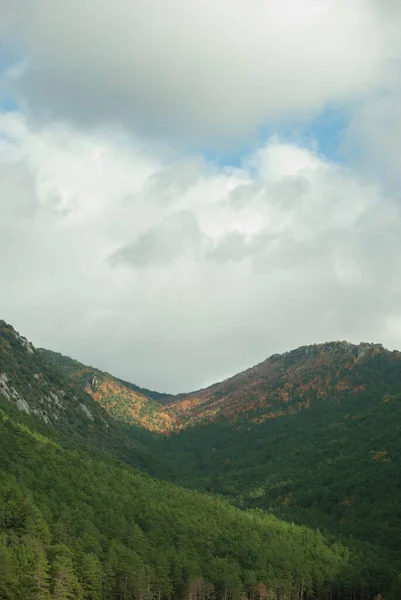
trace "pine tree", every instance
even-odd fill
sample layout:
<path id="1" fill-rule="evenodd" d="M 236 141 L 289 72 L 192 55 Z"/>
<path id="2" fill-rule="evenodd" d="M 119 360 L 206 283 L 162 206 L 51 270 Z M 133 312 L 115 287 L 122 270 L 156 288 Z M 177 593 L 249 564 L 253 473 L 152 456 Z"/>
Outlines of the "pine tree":
<path id="1" fill-rule="evenodd" d="M 83 596 L 84 600 L 102 600 L 103 571 L 102 566 L 98 558 L 95 554 L 90 553 L 83 555 L 80 570 L 81 574 L 80 579 L 83 590 Z"/>
<path id="2" fill-rule="evenodd" d="M 81 586 L 75 573 L 71 550 L 63 545 L 59 545 L 53 549 L 54 557 L 52 568 L 52 600 L 83 600 L 83 591 Z"/>

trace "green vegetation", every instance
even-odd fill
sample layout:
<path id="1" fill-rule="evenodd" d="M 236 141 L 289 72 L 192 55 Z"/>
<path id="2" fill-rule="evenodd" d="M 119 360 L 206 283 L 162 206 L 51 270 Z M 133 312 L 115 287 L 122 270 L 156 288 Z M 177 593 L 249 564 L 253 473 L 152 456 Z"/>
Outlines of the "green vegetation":
<path id="1" fill-rule="evenodd" d="M 88 393 L 113 417 L 123 423 L 139 426 L 150 431 L 165 432 L 171 429 L 171 417 L 166 413 L 161 403 L 169 396 L 140 388 L 92 367 L 88 367 L 70 358 L 48 350 L 40 349 L 40 353 L 47 363 L 53 366 L 78 388 Z"/>
<path id="2" fill-rule="evenodd" d="M 19 337 L 12 327 L 0 320 L 0 406 L 7 411 L 13 410 L 15 416 L 30 427 L 40 431 L 48 437 L 61 437 L 64 443 L 73 443 L 85 447 L 89 444 L 94 450 L 107 453 L 151 474 L 161 473 L 165 469 L 158 457 L 151 449 L 152 435 L 147 431 L 138 427 L 126 427 L 113 420 L 82 388 L 80 384 L 68 377 L 68 373 L 49 363 L 41 351 L 28 351 L 24 339 Z M 19 402 L 18 398 L 23 401 L 18 410 L 12 408 Z M 13 390 L 18 394 L 15 398 Z M 5 400 L 11 398 L 11 403 Z"/>
<path id="3" fill-rule="evenodd" d="M 266 586 L 272 599 L 285 592 L 289 598 L 298 598 L 300 591 L 324 590 L 344 582 L 350 562 L 346 549 L 339 544 L 329 545 L 321 534 L 303 527 L 287 524 L 259 511 L 240 511 L 221 499 L 208 497 L 194 491 L 180 489 L 170 484 L 159 482 L 110 460 L 101 460 L 61 446 L 12 420 L 2 411 L 0 417 L 0 500 L 0 555 L 3 568 L 0 574 L 0 598 L 92 598 L 167 598 L 194 594 L 200 597 L 223 597 L 238 598 L 247 593 L 259 598 Z"/>
<path id="4" fill-rule="evenodd" d="M 214 421 L 166 436 L 117 422 L 93 397 L 102 381 L 105 404 L 110 390 L 118 389 L 119 398 L 131 399 L 123 382 L 94 370 L 52 353 L 34 350 L 11 327 L 0 321 L 0 599 L 165 600 L 185 598 L 189 600 L 372 600 L 380 594 L 384 600 L 398 600 L 401 596 L 401 511 L 400 482 L 401 364 L 398 354 L 376 351 L 365 361 L 354 361 L 353 369 L 343 363 L 337 346 L 333 357 L 308 351 L 307 369 L 302 361 L 303 352 L 286 356 L 276 374 L 263 375 L 257 366 L 258 396 L 246 419 L 245 403 L 241 409 L 241 419 L 222 418 L 229 400 L 223 385 L 204 394 L 220 394 L 223 409 Z M 302 393 L 303 409 L 258 422 L 256 417 L 267 412 L 261 389 L 277 390 L 274 411 L 280 408 L 279 401 L 296 406 Z M 229 381 L 232 397 L 249 401 L 250 388 L 255 389 L 252 370 Z M 127 405 L 116 403 L 116 416 L 124 422 Z M 84 391 L 88 384 L 93 387 L 91 396 Z M 251 385 L 243 390 L 244 377 Z M 287 371 L 292 382 L 284 380 Z"/>
<path id="5" fill-rule="evenodd" d="M 259 425 L 251 425 L 235 428 L 222 421 L 180 432 L 164 442 L 164 455 L 175 463 L 177 454 L 181 454 L 180 471 L 176 468 L 176 479 L 191 487 L 223 494 L 236 504 L 243 507 L 258 507 L 271 510 L 280 517 L 326 529 L 336 534 L 371 542 L 401 553 L 401 435 L 401 363 L 389 354 L 378 354 L 353 373 L 353 384 L 365 381 L 366 389 L 354 394 L 347 391 L 337 392 L 323 400 L 313 402 L 309 408 L 296 413 L 269 420 Z"/>
<path id="6" fill-rule="evenodd" d="M 170 394 L 150 390 L 136 385 L 130 382 L 125 381 L 119 378 L 103 372 L 93 367 L 89 367 L 71 358 L 50 350 L 44 349 L 39 349 L 42 354 L 50 365 L 51 364 L 68 376 L 74 378 L 79 370 L 82 376 L 81 383 L 87 384 L 86 373 L 90 372 L 91 373 L 101 377 L 107 376 L 112 378 L 116 381 L 138 393 L 157 401 L 162 404 L 172 397 Z"/>

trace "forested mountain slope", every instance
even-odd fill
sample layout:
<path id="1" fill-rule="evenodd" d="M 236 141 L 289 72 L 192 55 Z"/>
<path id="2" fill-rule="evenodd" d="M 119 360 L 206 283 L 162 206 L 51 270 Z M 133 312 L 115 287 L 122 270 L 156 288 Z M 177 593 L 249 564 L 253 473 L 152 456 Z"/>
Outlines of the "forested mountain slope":
<path id="1" fill-rule="evenodd" d="M 271 379 L 270 387 L 278 390 L 272 408 L 278 411 L 273 418 L 259 420 L 252 411 L 247 419 L 228 420 L 221 418 L 207 424 L 201 424 L 171 436 L 164 443 L 164 455 L 177 464 L 174 476 L 182 484 L 223 494 L 240 507 L 261 507 L 283 518 L 329 531 L 343 539 L 350 537 L 380 545 L 401 555 L 401 358 L 400 352 L 389 352 L 378 346 L 348 346 L 338 343 L 312 347 L 289 353 L 272 361 L 279 364 L 275 380 Z M 260 369 L 273 368 L 268 360 Z M 185 456 L 178 464 L 176 455 Z M 244 373 L 238 379 L 244 381 Z"/>
<path id="2" fill-rule="evenodd" d="M 376 345 L 353 346 L 342 342 L 309 347 L 269 359 L 260 365 L 203 392 L 169 400 L 151 393 L 54 353 L 36 350 L 3 321 L 0 325 L 0 598 L 165 599 L 186 597 L 190 600 L 234 599 L 305 600 L 310 598 L 366 600 L 380 593 L 388 600 L 401 597 L 400 458 L 399 426 L 401 414 L 400 357 Z M 116 421 L 130 422 L 126 410 L 134 396 L 125 395 L 130 388 L 141 403 L 172 419 L 161 435 L 149 431 L 149 420 L 139 429 L 141 411 L 134 412 L 135 428 Z M 188 419 L 181 419 L 176 412 L 179 401 L 188 405 Z M 203 394 L 205 415 L 198 412 L 201 402 L 190 402 Z M 97 384 L 105 392 L 102 401 L 94 396 Z M 202 493 L 166 483 L 167 479 L 186 488 L 198 488 Z M 209 413 L 214 400 L 222 410 Z M 121 386 L 112 402 L 115 381 Z M 231 399 L 241 411 L 229 410 Z"/>
<path id="3" fill-rule="evenodd" d="M 260 507 L 274 512 L 282 517 L 320 527 L 347 536 L 351 535 L 401 551 L 401 435 L 401 394 L 371 396 L 367 395 L 345 399 L 340 403 L 318 404 L 305 411 L 271 420 L 260 425 L 235 430 L 224 422 L 190 429 L 167 439 L 164 444 L 164 454 L 177 464 L 175 472 L 176 480 L 189 486 L 226 495 L 232 502 L 244 507 Z M 185 456 L 178 464 L 176 455 Z"/>
<path id="4" fill-rule="evenodd" d="M 159 476 L 190 487 L 224 495 L 239 507 L 260 507 L 286 519 L 318 527 L 345 538 L 350 536 L 401 552 L 401 353 L 387 351 L 379 344 L 351 344 L 344 342 L 333 342 L 301 348 L 281 355 L 273 356 L 255 367 L 202 391 L 165 400 L 162 410 L 170 414 L 170 434 L 159 441 L 164 463 Z M 119 418 L 124 419 L 124 404 L 117 403 L 120 408 Z M 87 381 L 94 375 L 90 369 L 85 376 Z M 69 359 L 59 356 L 59 362 L 67 364 Z"/>
<path id="5" fill-rule="evenodd" d="M 358 345 L 345 342 L 331 342 L 299 348 L 281 355 L 274 355 L 257 365 L 224 381 L 199 391 L 171 396 L 145 390 L 57 353 L 46 350 L 40 350 L 46 360 L 60 369 L 73 382 L 89 394 L 111 414 L 121 421 L 139 425 L 148 430 L 166 433 L 216 421 L 227 421 L 241 426 L 245 422 L 259 424 L 277 417 L 296 413 L 313 405 L 322 400 L 356 397 L 372 387 L 374 377 L 385 386 L 393 383 L 382 378 L 376 368 L 379 363 L 375 357 L 380 357 L 379 361 L 390 363 L 395 374 L 398 370 L 401 379 L 401 352 L 388 352 L 381 344 L 362 343 Z M 372 373 L 369 365 L 373 365 Z"/>
<path id="6" fill-rule="evenodd" d="M 165 401 L 170 396 L 142 388 L 131 383 L 123 381 L 109 374 L 52 351 L 44 349 L 39 349 L 39 353 L 52 365 L 72 382 L 82 390 L 86 392 L 110 414 L 120 421 L 131 424 L 135 424 L 151 431 L 166 432 L 173 429 L 173 423 L 171 417 L 164 409 L 161 403 Z"/>
<path id="7" fill-rule="evenodd" d="M 150 478 L 115 459 L 106 442 L 101 448 L 93 434 L 98 429 L 105 437 L 113 427 L 119 441 L 125 443 L 124 435 L 110 417 L 88 396 L 63 379 L 59 372 L 9 326 L 1 324 L 1 369 L 2 377 L 0 423 L 0 599 L 121 599 L 214 598 L 293 599 L 319 597 L 344 598 L 352 591 L 371 595 L 393 585 L 396 574 L 393 565 L 386 568 L 378 582 L 361 577 L 367 558 L 362 563 L 356 547 L 347 548 L 333 539 L 329 541 L 320 533 L 302 526 L 288 524 L 260 511 L 241 511 L 223 500 Z M 381 561 L 376 549 L 368 546 L 369 562 Z"/>
<path id="8" fill-rule="evenodd" d="M 81 387 L 57 367 L 48 361 L 40 350 L 36 349 L 23 337 L 4 321 L 0 321 L 0 404 L 3 408 L 13 406 L 20 412 L 19 418 L 29 426 L 33 423 L 35 427 L 47 436 L 53 437 L 57 435 L 81 445 L 89 445 L 101 452 L 105 451 L 151 473 L 164 469 L 154 452 L 149 449 L 148 432 L 142 428 L 124 427 L 113 418 L 88 394 Z"/>
<path id="9" fill-rule="evenodd" d="M 66 448 L 9 418 L 2 410 L 0 414 L 0 563 L 0 598 L 87 598 L 91 599 L 197 597 L 202 598 L 223 597 L 237 598 L 248 593 L 257 598 L 269 592 L 269 597 L 299 598 L 300 591 L 329 590 L 358 586 L 358 558 L 339 544 L 329 545 L 322 535 L 307 528 L 286 524 L 271 516 L 235 509 L 226 502 L 159 482 L 112 461 L 102 460 Z"/>
<path id="10" fill-rule="evenodd" d="M 329 342 L 300 348 L 280 355 L 274 355 L 257 365 L 222 382 L 196 392 L 180 395 L 168 402 L 166 408 L 176 424 L 176 429 L 223 419 L 235 423 L 240 423 L 245 420 L 258 424 L 273 418 L 300 411 L 323 399 L 336 398 L 360 394 L 371 384 L 371 378 L 367 378 L 370 362 L 379 354 L 398 365 L 401 374 L 401 352 L 390 353 L 379 344 L 364 343 L 356 345 L 345 342 Z"/>

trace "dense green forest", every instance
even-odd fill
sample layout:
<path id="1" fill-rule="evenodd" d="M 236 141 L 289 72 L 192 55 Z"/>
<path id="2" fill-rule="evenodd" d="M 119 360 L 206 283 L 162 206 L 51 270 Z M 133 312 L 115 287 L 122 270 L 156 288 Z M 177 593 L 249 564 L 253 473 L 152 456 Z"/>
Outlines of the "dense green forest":
<path id="1" fill-rule="evenodd" d="M 399 363 L 382 352 L 355 372 L 355 385 L 367 384 L 360 395 L 343 391 L 292 415 L 239 426 L 222 419 L 166 436 L 117 422 L 62 369 L 33 348 L 6 323 L 0 323 L 0 598 L 61 600 L 70 598 L 120 600 L 137 599 L 248 600 L 358 600 L 378 598 L 397 600 L 401 597 L 401 516 L 399 427 L 401 410 Z"/>
<path id="2" fill-rule="evenodd" d="M 163 598 L 188 596 L 239 598 L 245 593 L 263 597 L 265 586 L 271 597 L 299 598 L 300 591 L 325 590 L 335 586 L 354 585 L 353 556 L 339 543 L 329 544 L 321 534 L 305 527 L 288 524 L 260 511 L 240 511 L 225 501 L 154 480 L 114 461 L 100 460 L 73 450 L 64 449 L 56 443 L 13 420 L 2 411 L 0 424 L 1 444 L 1 479 L 0 550 L 2 569 L 0 576 L 0 593 L 3 598 L 51 598 Z"/>
<path id="3" fill-rule="evenodd" d="M 240 507 L 258 507 L 272 511 L 280 517 L 322 528 L 343 536 L 352 536 L 401 552 L 401 394 L 384 396 L 366 393 L 356 398 L 344 399 L 340 402 L 328 402 L 290 416 L 271 420 L 258 426 L 234 430 L 225 423 L 220 422 L 182 432 L 163 441 L 163 453 L 175 466 L 174 479 L 190 487 L 222 494 Z M 178 465 L 175 460 L 179 452 L 182 459 Z"/>

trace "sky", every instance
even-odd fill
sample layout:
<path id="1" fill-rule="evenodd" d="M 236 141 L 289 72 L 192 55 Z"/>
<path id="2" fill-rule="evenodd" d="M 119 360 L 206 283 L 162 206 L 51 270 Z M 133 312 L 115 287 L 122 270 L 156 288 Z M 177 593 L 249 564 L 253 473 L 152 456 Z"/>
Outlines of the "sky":
<path id="1" fill-rule="evenodd" d="M 56 350 L 148 388 L 174 393 L 198 389 L 260 362 L 272 354 L 308 344 L 334 340 L 382 342 L 388 349 L 401 348 L 401 91 L 401 2 L 395 0 L 117 0 L 0 0 L 0 316 L 38 346 Z"/>

